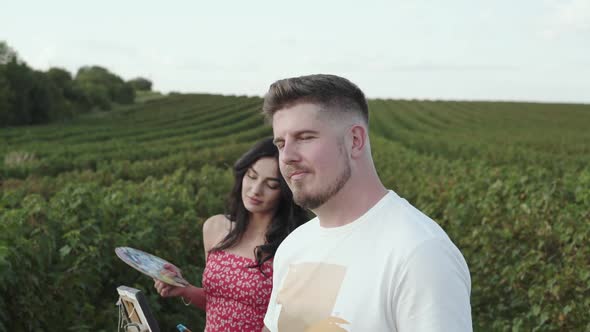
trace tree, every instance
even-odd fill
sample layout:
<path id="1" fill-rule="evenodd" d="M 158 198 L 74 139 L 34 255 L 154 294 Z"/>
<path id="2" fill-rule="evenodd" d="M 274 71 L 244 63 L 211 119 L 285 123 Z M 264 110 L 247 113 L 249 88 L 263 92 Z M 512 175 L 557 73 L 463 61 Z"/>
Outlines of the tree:
<path id="1" fill-rule="evenodd" d="M 103 109 L 110 109 L 110 103 L 113 102 L 124 104 L 133 103 L 135 96 L 135 92 L 132 86 L 124 82 L 124 80 L 118 76 L 110 72 L 105 68 L 98 66 L 85 66 L 78 70 L 75 80 L 81 84 L 81 85 L 88 94 L 93 105 L 99 106 Z M 106 91 L 106 96 L 107 100 L 105 100 L 105 96 L 104 91 Z M 104 107 L 108 104 L 107 108 Z"/>
<path id="2" fill-rule="evenodd" d="M 71 106 L 64 96 L 63 91 L 51 78 L 47 73 L 39 71 L 34 71 L 34 84 L 30 96 L 32 103 L 32 109 L 31 111 L 33 123 L 37 124 L 44 123 L 59 119 L 68 118 L 72 116 Z"/>
<path id="3" fill-rule="evenodd" d="M 86 94 L 74 81 L 72 75 L 65 69 L 53 67 L 46 72 L 47 76 L 65 99 L 62 114 L 69 117 L 70 116 L 77 112 L 83 112 L 89 110 L 91 107 Z"/>
<path id="4" fill-rule="evenodd" d="M 112 103 L 127 104 L 133 103 L 135 98 L 135 89 L 132 83 L 126 82 L 120 77 L 99 66 L 87 66 L 80 68 L 74 78 L 70 72 L 61 68 L 52 68 L 45 72 L 33 70 L 25 62 L 20 60 L 16 52 L 4 42 L 0 40 L 0 126 L 39 124 L 70 117 L 76 113 L 89 110 L 95 107 L 105 110 L 111 109 Z M 142 88 L 151 88 L 151 82 L 144 79 L 138 82 Z"/>
<path id="5" fill-rule="evenodd" d="M 59 88 L 64 90 L 70 87 L 73 79 L 72 76 L 67 70 L 60 68 L 52 67 L 54 68 L 51 68 L 47 71 L 47 75 L 54 83 Z"/>
<path id="6" fill-rule="evenodd" d="M 8 46 L 6 42 L 2 41 L 0 41 L 0 65 L 6 64 L 13 61 L 18 61 L 18 56 L 16 52 L 9 46 Z"/>
<path id="7" fill-rule="evenodd" d="M 152 82 L 149 80 L 145 78 L 141 77 L 138 77 L 128 81 L 129 84 L 137 91 L 151 91 L 152 87 Z"/>
<path id="8" fill-rule="evenodd" d="M 2 106 L 0 118 L 2 121 L 2 125 L 25 125 L 46 123 L 52 120 L 71 115 L 71 111 L 63 95 L 46 73 L 39 71 L 34 71 L 24 63 L 20 63 L 14 59 L 4 65 L 0 65 L 1 72 L 0 87 L 0 106 Z"/>
<path id="9" fill-rule="evenodd" d="M 12 124 L 14 122 L 12 108 L 13 92 L 11 88 L 4 72 L 4 66 L 0 65 L 0 127 L 3 126 Z"/>
<path id="10" fill-rule="evenodd" d="M 131 84 L 127 83 L 123 83 L 122 85 L 118 85 L 114 91 L 113 100 L 114 101 L 118 103 L 125 104 L 131 104 L 134 102 L 135 98 L 135 90 Z"/>
<path id="11" fill-rule="evenodd" d="M 3 65 L 2 64 L 5 79 L 13 93 L 9 103 L 10 122 L 5 125 L 26 125 L 32 123 L 30 93 L 34 84 L 33 71 L 24 63 L 18 63 L 15 58 L 13 60 Z"/>

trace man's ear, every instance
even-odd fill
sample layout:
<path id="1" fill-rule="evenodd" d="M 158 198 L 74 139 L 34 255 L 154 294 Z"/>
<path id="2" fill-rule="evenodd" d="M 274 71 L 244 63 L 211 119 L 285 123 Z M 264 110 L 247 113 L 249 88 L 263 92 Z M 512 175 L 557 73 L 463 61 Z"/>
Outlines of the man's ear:
<path id="1" fill-rule="evenodd" d="M 367 131 L 365 127 L 359 124 L 354 124 L 350 129 L 350 133 L 349 133 L 351 140 L 351 151 L 350 151 L 352 159 L 356 159 L 363 155 L 366 147 L 368 137 L 367 136 Z"/>

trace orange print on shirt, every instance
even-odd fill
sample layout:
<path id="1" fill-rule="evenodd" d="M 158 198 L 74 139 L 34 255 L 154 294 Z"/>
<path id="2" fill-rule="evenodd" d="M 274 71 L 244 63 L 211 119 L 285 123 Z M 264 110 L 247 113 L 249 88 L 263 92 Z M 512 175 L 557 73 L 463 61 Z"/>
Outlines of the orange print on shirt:
<path id="1" fill-rule="evenodd" d="M 290 265 L 282 286 L 277 295 L 277 302 L 281 309 L 278 320 L 278 332 L 298 332 L 302 331 L 315 332 L 346 331 L 339 325 L 348 323 L 345 319 L 331 315 L 347 269 L 340 265 L 320 263 L 302 263 Z"/>

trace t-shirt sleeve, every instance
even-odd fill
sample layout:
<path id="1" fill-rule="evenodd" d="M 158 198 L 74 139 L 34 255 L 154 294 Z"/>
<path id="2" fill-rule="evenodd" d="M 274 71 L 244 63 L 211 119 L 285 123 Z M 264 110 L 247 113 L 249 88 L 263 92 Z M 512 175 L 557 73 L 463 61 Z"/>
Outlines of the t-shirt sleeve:
<path id="1" fill-rule="evenodd" d="M 424 332 L 445 331 L 468 332 L 472 331 L 471 311 L 470 300 L 471 282 L 467 264 L 458 249 L 448 239 L 432 239 L 421 244 L 411 253 L 401 274 L 401 278 L 395 289 L 394 294 L 391 298 L 393 314 L 396 319 L 397 331 L 402 332 Z"/>

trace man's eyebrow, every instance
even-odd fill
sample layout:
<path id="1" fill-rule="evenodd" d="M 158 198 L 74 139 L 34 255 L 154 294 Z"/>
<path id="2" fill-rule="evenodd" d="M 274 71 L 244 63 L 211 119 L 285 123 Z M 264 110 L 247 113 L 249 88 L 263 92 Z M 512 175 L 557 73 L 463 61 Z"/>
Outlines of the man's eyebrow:
<path id="1" fill-rule="evenodd" d="M 302 130 L 300 131 L 296 131 L 294 134 L 294 136 L 300 136 L 304 134 L 317 134 L 320 132 L 313 130 Z"/>
<path id="2" fill-rule="evenodd" d="M 292 135 L 296 137 L 299 136 L 306 134 L 312 134 L 316 135 L 320 132 L 315 130 L 306 129 L 306 130 L 295 131 Z M 284 142 L 284 139 L 279 137 L 273 139 L 273 143 L 276 145 L 277 143 Z"/>

